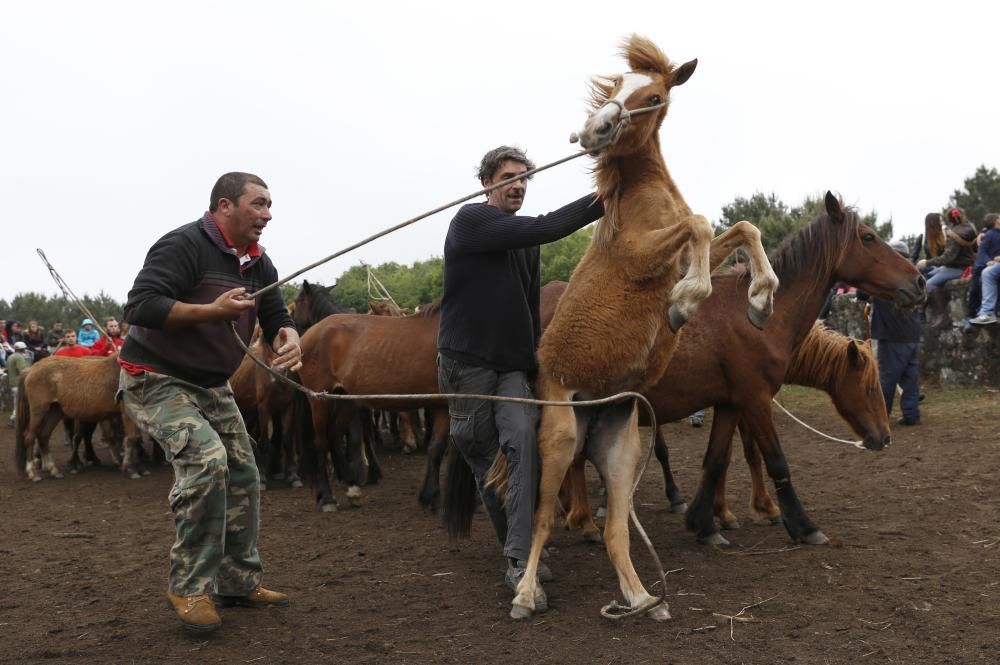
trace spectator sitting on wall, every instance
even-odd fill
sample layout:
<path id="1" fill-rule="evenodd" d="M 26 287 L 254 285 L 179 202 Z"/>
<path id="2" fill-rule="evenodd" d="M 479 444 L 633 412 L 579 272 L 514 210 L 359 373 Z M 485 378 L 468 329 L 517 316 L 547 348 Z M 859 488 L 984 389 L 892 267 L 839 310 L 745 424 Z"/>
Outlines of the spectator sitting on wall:
<path id="1" fill-rule="evenodd" d="M 964 211 L 956 207 L 950 210 L 946 217 L 949 227 L 946 237 L 945 251 L 940 256 L 919 261 L 916 267 L 927 276 L 927 289 L 928 299 L 925 314 L 934 313 L 933 321 L 928 316 L 928 322 L 933 328 L 949 323 L 945 293 L 939 289 L 944 283 L 961 277 L 965 269 L 973 265 L 976 254 L 976 230 L 967 220 Z"/>
<path id="2" fill-rule="evenodd" d="M 985 269 L 1000 260 L 1000 214 L 990 213 L 984 217 L 983 227 L 978 240 L 979 247 L 976 260 L 973 266 L 968 296 L 968 305 L 966 326 L 967 330 L 974 319 L 978 319 L 981 313 L 992 317 L 994 307 L 983 308 L 984 312 L 979 312 L 983 304 L 983 295 L 982 276 Z M 994 321 L 983 320 L 978 323 L 993 323 Z"/>
<path id="3" fill-rule="evenodd" d="M 107 335 L 101 337 L 91 348 L 93 354 L 101 356 L 110 356 L 120 349 L 124 343 L 124 339 L 122 338 L 119 324 L 115 317 L 109 317 L 105 319 L 104 327 Z"/>
<path id="4" fill-rule="evenodd" d="M 49 356 L 45 341 L 45 332 L 39 325 L 37 321 L 31 320 L 29 324 L 28 328 L 24 335 L 24 341 L 30 356 L 31 361 L 35 362 Z"/>
<path id="5" fill-rule="evenodd" d="M 50 354 L 55 352 L 62 342 L 64 335 L 63 326 L 62 322 L 57 320 L 52 323 L 46 339 L 48 350 Z"/>

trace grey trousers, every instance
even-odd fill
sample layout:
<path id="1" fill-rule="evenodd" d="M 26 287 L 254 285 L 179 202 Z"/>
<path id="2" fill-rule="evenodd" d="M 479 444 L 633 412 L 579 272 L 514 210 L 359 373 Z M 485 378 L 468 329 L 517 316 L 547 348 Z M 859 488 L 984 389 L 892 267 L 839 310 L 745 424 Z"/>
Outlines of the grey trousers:
<path id="1" fill-rule="evenodd" d="M 536 432 L 539 415 L 538 408 L 533 405 L 477 400 L 449 399 L 450 437 L 473 471 L 484 503 L 506 556 L 520 560 L 527 559 L 530 552 L 533 516 L 537 501 L 539 474 Z M 439 355 L 438 360 L 439 389 L 444 393 L 486 394 L 529 398 L 533 397 L 525 372 L 500 372 L 467 364 Z M 508 472 L 508 490 L 505 508 L 491 488 L 484 488 L 483 483 L 498 451 L 506 456 Z"/>

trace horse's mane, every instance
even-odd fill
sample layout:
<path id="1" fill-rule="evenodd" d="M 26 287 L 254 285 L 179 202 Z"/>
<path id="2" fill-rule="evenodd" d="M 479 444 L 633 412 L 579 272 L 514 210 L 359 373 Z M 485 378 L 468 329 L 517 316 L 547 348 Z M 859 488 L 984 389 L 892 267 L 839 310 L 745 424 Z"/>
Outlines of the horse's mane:
<path id="1" fill-rule="evenodd" d="M 810 223 L 786 239 L 769 257 L 773 269 L 782 281 L 791 281 L 804 275 L 813 277 L 818 280 L 831 275 L 835 267 L 841 263 L 850 245 L 849 240 L 856 234 L 861 221 L 856 208 L 841 206 L 845 216 L 842 222 L 832 222 L 824 209 Z"/>
<path id="2" fill-rule="evenodd" d="M 619 170 L 611 167 L 607 157 L 600 157 L 593 169 L 596 179 L 598 197 L 604 202 L 605 214 L 598 223 L 592 240 L 598 247 L 607 247 L 620 226 L 619 221 L 619 193 L 621 185 Z M 620 54 L 627 62 L 632 72 L 648 72 L 669 77 L 673 69 L 673 65 L 664 53 L 651 41 L 636 34 L 633 34 L 622 42 Z M 618 76 L 594 76 L 590 82 L 590 106 L 594 112 L 607 102 L 617 82 Z M 661 111 L 658 115 L 661 123 L 665 112 Z"/>
<path id="3" fill-rule="evenodd" d="M 834 381 L 844 376 L 851 366 L 848 358 L 847 349 L 849 345 L 856 344 L 855 340 L 828 329 L 818 320 L 810 330 L 808 335 L 794 352 L 786 372 L 785 382 L 816 387 L 833 385 Z M 877 362 L 869 345 L 858 342 L 857 348 L 863 360 L 863 370 L 862 383 L 866 385 L 878 384 Z"/>

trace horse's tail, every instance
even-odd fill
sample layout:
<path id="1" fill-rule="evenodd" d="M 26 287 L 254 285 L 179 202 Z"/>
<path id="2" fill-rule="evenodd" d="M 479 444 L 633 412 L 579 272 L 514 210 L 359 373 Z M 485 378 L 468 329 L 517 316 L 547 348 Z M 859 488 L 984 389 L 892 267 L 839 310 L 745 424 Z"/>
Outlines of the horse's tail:
<path id="1" fill-rule="evenodd" d="M 30 404 L 27 397 L 26 382 L 27 371 L 18 376 L 17 396 L 15 405 L 16 415 L 16 429 L 15 462 L 19 474 L 25 475 L 28 455 L 27 448 L 28 444 L 25 435 L 30 417 Z"/>
<path id="2" fill-rule="evenodd" d="M 502 503 L 505 503 L 508 489 L 508 469 L 506 456 L 499 450 L 487 475 L 486 479 L 485 486 L 492 487 L 497 496 L 499 497 Z"/>
<path id="3" fill-rule="evenodd" d="M 291 434 L 293 442 L 298 452 L 299 460 L 299 472 L 303 479 L 316 478 L 318 471 L 310 401 L 301 391 L 295 390 L 292 399 L 292 419 Z"/>
<path id="4" fill-rule="evenodd" d="M 477 490 L 476 481 L 471 468 L 455 445 L 451 444 L 449 448 L 447 464 L 447 484 L 445 489 L 444 506 L 444 520 L 448 530 L 449 537 L 453 542 L 469 536 L 476 505 Z"/>

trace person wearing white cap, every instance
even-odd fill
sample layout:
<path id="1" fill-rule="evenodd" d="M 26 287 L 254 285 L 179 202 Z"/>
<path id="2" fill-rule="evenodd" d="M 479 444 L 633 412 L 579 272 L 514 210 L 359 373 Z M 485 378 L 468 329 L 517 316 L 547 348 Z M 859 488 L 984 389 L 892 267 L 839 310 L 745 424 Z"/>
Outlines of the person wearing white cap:
<path id="1" fill-rule="evenodd" d="M 26 356 L 27 346 L 23 341 L 16 341 L 13 346 L 13 352 L 8 358 L 7 371 L 9 383 L 12 395 L 12 400 L 13 408 L 8 423 L 9 428 L 14 426 L 17 399 L 18 381 L 20 374 L 28 367 L 28 361 Z"/>

